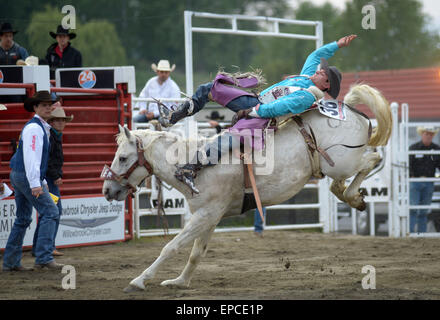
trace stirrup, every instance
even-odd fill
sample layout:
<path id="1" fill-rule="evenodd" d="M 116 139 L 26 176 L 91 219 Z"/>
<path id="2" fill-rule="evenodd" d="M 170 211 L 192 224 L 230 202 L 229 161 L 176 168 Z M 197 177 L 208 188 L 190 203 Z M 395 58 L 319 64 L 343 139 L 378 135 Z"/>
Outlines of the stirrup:
<path id="1" fill-rule="evenodd" d="M 192 193 L 194 193 L 199 194 L 200 192 L 195 186 L 194 179 L 196 175 L 194 171 L 189 169 L 185 169 L 182 167 L 178 167 L 174 175 L 177 179 L 185 184 L 191 189 Z"/>
<path id="2" fill-rule="evenodd" d="M 158 118 L 158 120 L 162 127 L 166 127 L 167 128 L 173 126 L 172 122 L 171 124 L 169 120 L 170 119 L 165 118 L 161 116 L 161 117 Z"/>
<path id="3" fill-rule="evenodd" d="M 172 112 L 168 109 L 160 105 L 159 106 L 159 110 L 160 116 L 158 119 L 160 124 L 164 127 L 170 127 L 173 125 L 170 121 Z"/>

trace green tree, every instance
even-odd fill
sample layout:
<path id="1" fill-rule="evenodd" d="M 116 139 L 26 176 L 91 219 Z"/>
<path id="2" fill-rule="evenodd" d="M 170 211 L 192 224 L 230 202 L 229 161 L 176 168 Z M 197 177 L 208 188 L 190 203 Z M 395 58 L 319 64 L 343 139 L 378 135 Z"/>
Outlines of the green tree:
<path id="1" fill-rule="evenodd" d="M 72 31 L 77 34 L 76 38 L 72 40 L 72 45 L 81 52 L 84 66 L 115 66 L 127 64 L 126 54 L 113 24 L 104 20 L 93 20 L 82 24 L 78 18 L 76 24 L 76 29 Z M 29 48 L 30 54 L 38 56 L 41 60 L 45 58 L 48 47 L 56 41 L 50 36 L 49 31 L 55 32 L 57 27 L 61 23 L 63 16 L 59 8 L 46 5 L 42 11 L 36 11 L 31 15 L 31 19 L 26 31 L 29 41 Z"/>
<path id="2" fill-rule="evenodd" d="M 299 74 L 308 55 L 316 49 L 316 42 L 309 40 L 300 40 L 285 38 L 274 38 L 276 39 L 261 38 L 257 43 L 258 49 L 251 64 L 262 69 L 269 83 L 278 82 L 285 75 Z M 306 2 L 302 2 L 295 11 L 286 12 L 286 15 L 297 20 L 319 21 L 323 21 L 324 44 L 336 40 L 339 27 L 340 13 L 337 9 L 328 2 L 321 6 Z M 315 28 L 308 26 L 292 26 L 288 25 L 279 31 L 281 32 L 314 35 Z"/>
<path id="3" fill-rule="evenodd" d="M 293 13 L 294 18 L 301 20 L 318 20 L 323 21 L 324 33 L 324 43 L 328 43 L 349 34 L 357 34 L 358 38 L 347 49 L 341 50 L 331 59 L 331 64 L 338 66 L 343 72 L 356 71 L 411 68 L 439 65 L 440 61 L 439 34 L 428 30 L 429 19 L 423 13 L 421 3 L 417 0 L 353 0 L 346 3 L 346 7 L 341 11 L 334 7 L 328 2 L 320 6 L 305 2 L 301 3 Z M 278 81 L 283 74 L 298 74 L 308 54 L 315 50 L 315 45 L 312 41 L 281 39 L 268 40 L 262 38 L 258 43 L 258 52 L 253 59 L 253 64 L 263 68 L 269 82 Z M 376 29 L 363 29 L 362 24 L 363 17 L 362 8 L 369 4 L 373 4 L 376 12 Z M 290 27 L 288 32 L 307 33 L 307 27 Z"/>
<path id="4" fill-rule="evenodd" d="M 167 59 L 178 66 L 174 75 L 183 79 L 185 60 L 183 10 L 229 14 L 245 14 L 324 21 L 324 44 L 355 32 L 359 36 L 348 49 L 337 53 L 331 62 L 345 71 L 407 68 L 440 65 L 439 35 L 428 31 L 428 20 L 421 10 L 420 0 L 350 0 L 342 11 L 331 5 L 331 1 L 319 6 L 303 0 L 295 9 L 289 9 L 288 0 L 224 0 L 220 1 L 204 0 L 175 0 L 153 1 L 123 0 L 76 0 L 73 4 L 76 10 L 78 37 L 71 43 L 83 52 L 84 63 L 98 65 L 126 64 L 135 65 L 137 74 L 144 80 L 152 76 L 150 65 L 160 59 Z M 194 72 L 204 75 L 198 78 L 201 82 L 211 80 L 220 66 L 232 72 L 234 64 L 242 69 L 261 68 L 270 82 L 277 81 L 284 74 L 295 74 L 299 72 L 307 56 L 316 47 L 313 41 L 248 37 L 243 36 L 193 33 Z M 14 38 L 32 54 L 44 57 L 46 48 L 54 41 L 47 32 L 55 30 L 61 19 L 61 9 L 64 4 L 58 0 L 44 0 L 37 7 L 32 1 L 14 0 L 1 0 L 0 5 L 0 21 L 10 21 L 20 32 Z M 376 9 L 376 30 L 362 30 L 362 7 L 367 4 L 373 4 Z M 194 18 L 193 26 L 229 27 L 229 22 Z M 312 27 L 282 27 L 281 31 L 312 34 Z M 261 29 L 262 23 L 241 22 L 239 28 Z M 109 24 L 114 25 L 109 32 L 101 32 L 108 28 Z M 97 21 L 110 23 L 100 26 Z M 144 86 L 145 81 L 140 81 L 138 87 Z M 185 83 L 178 83 L 183 88 Z M 90 37 L 94 32 L 96 37 Z M 93 22 L 92 26 L 86 25 Z"/>
<path id="5" fill-rule="evenodd" d="M 45 58 L 47 49 L 51 43 L 56 41 L 51 37 L 49 33 L 50 31 L 55 32 L 57 27 L 61 22 L 63 15 L 62 17 L 61 11 L 56 8 L 49 5 L 46 5 L 42 11 L 37 11 L 33 12 L 30 18 L 30 22 L 27 27 L 25 31 L 28 38 L 28 50 L 30 55 L 35 55 L 41 59 Z"/>
<path id="6" fill-rule="evenodd" d="M 367 0 L 353 0 L 347 4 L 346 8 L 341 17 L 341 30 L 346 30 L 346 33 L 356 33 L 360 37 L 355 40 L 349 50 L 345 51 L 341 63 L 344 70 L 365 70 L 398 69 L 431 66 L 435 64 L 440 60 L 439 39 L 438 35 L 427 30 L 428 19 L 422 12 L 422 4 L 416 0 L 377 0 L 372 2 Z M 363 18 L 362 9 L 366 4 L 374 4 L 376 13 L 376 29 L 363 30 L 361 22 Z"/>
<path id="7" fill-rule="evenodd" d="M 184 10 L 232 14 L 243 14 L 247 12 L 254 14 L 278 14 L 287 8 L 287 0 L 245 0 L 241 1 L 231 0 L 214 1 L 210 0 L 196 0 L 140 1 L 112 1 L 110 6 L 108 0 L 96 0 L 92 2 L 85 0 L 76 0 L 75 5 L 77 13 L 83 23 L 92 19 L 105 19 L 114 23 L 122 43 L 127 50 L 128 61 L 135 64 L 145 70 L 154 62 L 156 63 L 160 59 L 167 59 L 176 64 L 178 69 L 184 70 L 185 55 L 184 42 L 183 14 Z M 249 61 L 249 56 L 253 54 L 252 38 L 248 37 L 237 40 L 236 36 L 195 34 L 193 50 L 196 63 L 195 69 L 211 72 L 221 65 L 225 66 L 233 64 L 241 65 Z M 222 21 L 211 20 L 208 25 L 216 27 L 227 25 Z M 193 22 L 199 26 L 206 25 L 206 19 L 195 18 Z M 224 51 L 221 47 L 227 47 Z"/>
<path id="8" fill-rule="evenodd" d="M 123 47 L 113 24 L 107 21 L 100 21 L 96 20 L 83 24 L 78 30 L 75 45 L 78 50 L 82 53 L 83 61 L 83 66 L 119 66 L 127 64 L 125 49 Z"/>

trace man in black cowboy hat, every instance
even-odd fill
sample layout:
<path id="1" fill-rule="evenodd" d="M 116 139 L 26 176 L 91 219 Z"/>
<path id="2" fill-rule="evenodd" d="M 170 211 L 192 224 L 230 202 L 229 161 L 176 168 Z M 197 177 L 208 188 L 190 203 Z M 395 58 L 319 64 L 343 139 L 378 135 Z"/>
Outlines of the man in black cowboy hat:
<path id="1" fill-rule="evenodd" d="M 74 39 L 77 35 L 74 33 L 69 33 L 69 30 L 65 29 L 60 25 L 58 25 L 56 33 L 49 32 L 50 36 L 58 41 L 52 44 L 47 50 L 46 58 L 46 62 L 50 67 L 50 78 L 55 80 L 55 70 L 58 68 L 82 67 L 82 57 L 80 51 L 71 46 L 70 40 Z"/>
<path id="2" fill-rule="evenodd" d="M 53 104 L 56 99 L 47 91 L 39 91 L 32 97 L 24 101 L 24 108 L 29 112 L 35 112 L 34 117 L 26 123 L 20 135 L 18 147 L 10 161 L 11 172 L 10 177 L 11 184 L 14 188 L 16 208 L 16 217 L 7 242 L 3 258 L 3 271 L 24 271 L 32 270 L 21 265 L 23 239 L 31 222 L 32 208 L 35 207 L 38 213 L 40 226 L 35 251 L 35 268 L 42 269 L 61 269 L 63 265 L 56 263 L 53 257 L 53 238 L 55 233 L 56 221 L 58 217 L 58 209 L 51 197 L 45 180 L 46 172 L 48 167 L 50 126 L 47 122 L 54 108 Z"/>
<path id="3" fill-rule="evenodd" d="M 0 30 L 0 65 L 16 65 L 17 61 L 21 59 L 21 60 L 25 60 L 29 55 L 26 49 L 17 44 L 13 39 L 15 34 L 19 31 L 13 29 L 11 23 L 6 22 L 1 25 Z"/>

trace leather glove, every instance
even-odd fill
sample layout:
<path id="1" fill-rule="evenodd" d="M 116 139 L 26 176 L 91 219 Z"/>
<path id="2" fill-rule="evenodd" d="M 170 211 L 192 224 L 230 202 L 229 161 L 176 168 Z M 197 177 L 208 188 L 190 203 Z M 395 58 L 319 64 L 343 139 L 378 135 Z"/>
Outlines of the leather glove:
<path id="1" fill-rule="evenodd" d="M 252 112 L 253 108 L 253 107 L 250 108 L 242 110 L 240 110 L 233 116 L 232 121 L 232 126 L 234 125 L 240 120 L 244 118 L 248 119 L 253 117 L 251 117 L 247 116 Z"/>

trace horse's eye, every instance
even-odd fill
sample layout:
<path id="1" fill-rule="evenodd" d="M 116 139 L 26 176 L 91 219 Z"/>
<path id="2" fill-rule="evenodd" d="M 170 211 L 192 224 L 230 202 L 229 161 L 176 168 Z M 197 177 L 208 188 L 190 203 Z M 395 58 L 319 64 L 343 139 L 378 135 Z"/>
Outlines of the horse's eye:
<path id="1" fill-rule="evenodd" d="M 119 157 L 119 161 L 122 162 L 124 162 L 128 159 L 125 157 Z"/>

